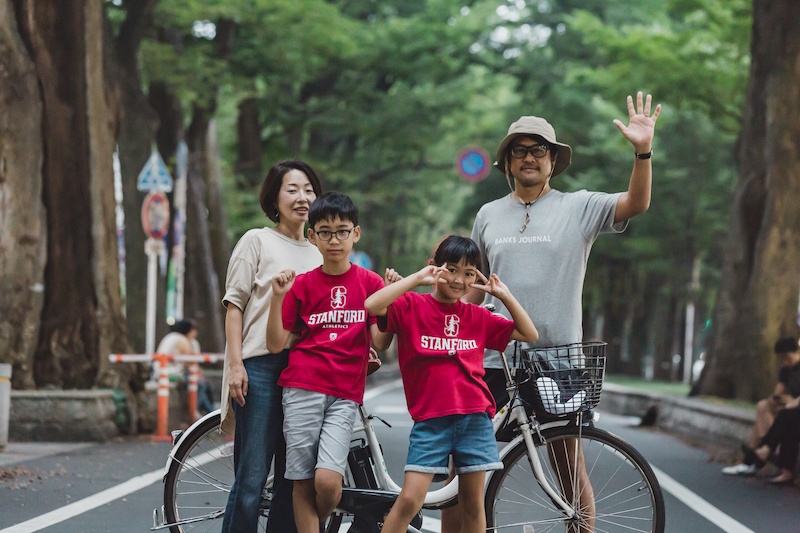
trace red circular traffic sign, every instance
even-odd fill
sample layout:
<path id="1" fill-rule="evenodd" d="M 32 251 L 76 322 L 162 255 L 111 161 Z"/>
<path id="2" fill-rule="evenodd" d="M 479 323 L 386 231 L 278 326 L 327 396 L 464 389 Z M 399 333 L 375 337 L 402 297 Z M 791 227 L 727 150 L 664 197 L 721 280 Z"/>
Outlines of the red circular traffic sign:
<path id="1" fill-rule="evenodd" d="M 163 239 L 167 234 L 169 228 L 170 216 L 170 210 L 168 198 L 163 192 L 150 192 L 145 198 L 142 205 L 141 216 L 142 226 L 146 235 L 150 238 L 155 239 Z"/>

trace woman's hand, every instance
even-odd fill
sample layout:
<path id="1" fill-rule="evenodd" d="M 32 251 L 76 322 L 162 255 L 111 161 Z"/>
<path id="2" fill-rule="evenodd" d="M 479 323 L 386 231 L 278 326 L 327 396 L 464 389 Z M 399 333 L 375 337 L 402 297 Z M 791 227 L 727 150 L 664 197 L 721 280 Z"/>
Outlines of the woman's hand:
<path id="1" fill-rule="evenodd" d="M 248 391 L 248 377 L 245 369 L 243 363 L 239 362 L 238 364 L 232 364 L 229 370 L 228 380 L 229 394 L 232 400 L 236 402 L 243 407 L 246 402 L 245 398 Z"/>

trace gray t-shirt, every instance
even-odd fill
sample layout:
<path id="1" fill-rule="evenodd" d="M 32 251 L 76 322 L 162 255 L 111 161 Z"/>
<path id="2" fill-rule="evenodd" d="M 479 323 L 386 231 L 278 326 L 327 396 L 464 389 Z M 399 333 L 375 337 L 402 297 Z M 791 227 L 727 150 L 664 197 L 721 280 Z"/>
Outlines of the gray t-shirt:
<path id="1" fill-rule="evenodd" d="M 497 274 L 531 317 L 540 335 L 536 347 L 582 342 L 582 292 L 587 263 L 592 245 L 600 233 L 623 232 L 627 226 L 627 221 L 614 225 L 615 210 L 620 194 L 581 191 L 570 193 L 551 190 L 536 201 L 529 209 L 530 220 L 524 231 L 520 232 L 525 218 L 526 207 L 508 195 L 484 205 L 477 214 L 471 236 L 483 253 L 483 272 Z M 489 368 L 501 368 L 498 352 L 486 351 L 485 366 Z M 492 303 L 501 314 L 510 317 L 502 303 L 488 294 L 483 303 Z"/>

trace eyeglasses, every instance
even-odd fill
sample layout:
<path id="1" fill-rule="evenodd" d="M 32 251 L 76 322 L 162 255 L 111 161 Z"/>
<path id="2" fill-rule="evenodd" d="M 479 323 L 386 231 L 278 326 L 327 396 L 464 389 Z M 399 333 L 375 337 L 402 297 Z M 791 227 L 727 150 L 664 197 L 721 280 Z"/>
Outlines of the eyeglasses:
<path id="1" fill-rule="evenodd" d="M 510 151 L 512 157 L 519 159 L 524 158 L 529 153 L 536 158 L 541 158 L 545 156 L 549 149 L 549 145 L 544 144 L 530 146 L 520 145 L 513 146 Z"/>
<path id="2" fill-rule="evenodd" d="M 348 229 L 342 229 L 334 231 L 322 230 L 318 231 L 314 230 L 316 234 L 320 240 L 326 242 L 331 241 L 334 235 L 336 236 L 337 240 L 342 241 L 347 240 L 352 232 L 356 227 Z"/>

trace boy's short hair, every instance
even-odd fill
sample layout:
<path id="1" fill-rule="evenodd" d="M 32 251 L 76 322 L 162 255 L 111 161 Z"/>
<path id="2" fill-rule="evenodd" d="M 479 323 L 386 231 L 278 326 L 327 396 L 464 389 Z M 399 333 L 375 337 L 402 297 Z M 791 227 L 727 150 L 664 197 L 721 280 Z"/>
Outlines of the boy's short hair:
<path id="1" fill-rule="evenodd" d="M 259 195 L 259 201 L 262 209 L 270 220 L 276 223 L 279 223 L 279 214 L 277 210 L 277 199 L 281 189 L 283 181 L 283 177 L 292 170 L 297 170 L 303 173 L 307 176 L 316 196 L 319 197 L 322 193 L 322 187 L 321 180 L 312 168 L 305 162 L 298 160 L 287 159 L 279 162 L 272 166 L 267 173 L 262 184 Z"/>
<path id="2" fill-rule="evenodd" d="M 798 339 L 795 337 L 782 337 L 775 342 L 774 349 L 775 353 L 779 355 L 781 354 L 798 351 Z"/>
<path id="3" fill-rule="evenodd" d="M 435 250 L 433 260 L 435 265 L 442 266 L 445 262 L 456 264 L 464 259 L 466 264 L 474 266 L 479 269 L 481 265 L 481 253 L 477 244 L 470 238 L 454 235 L 450 235 L 441 241 Z"/>
<path id="4" fill-rule="evenodd" d="M 338 217 L 341 220 L 346 220 L 352 222 L 356 227 L 358 224 L 358 210 L 350 197 L 336 191 L 329 191 L 314 201 L 309 210 L 309 225 L 313 229 L 318 222 L 325 220 L 332 220 Z"/>

